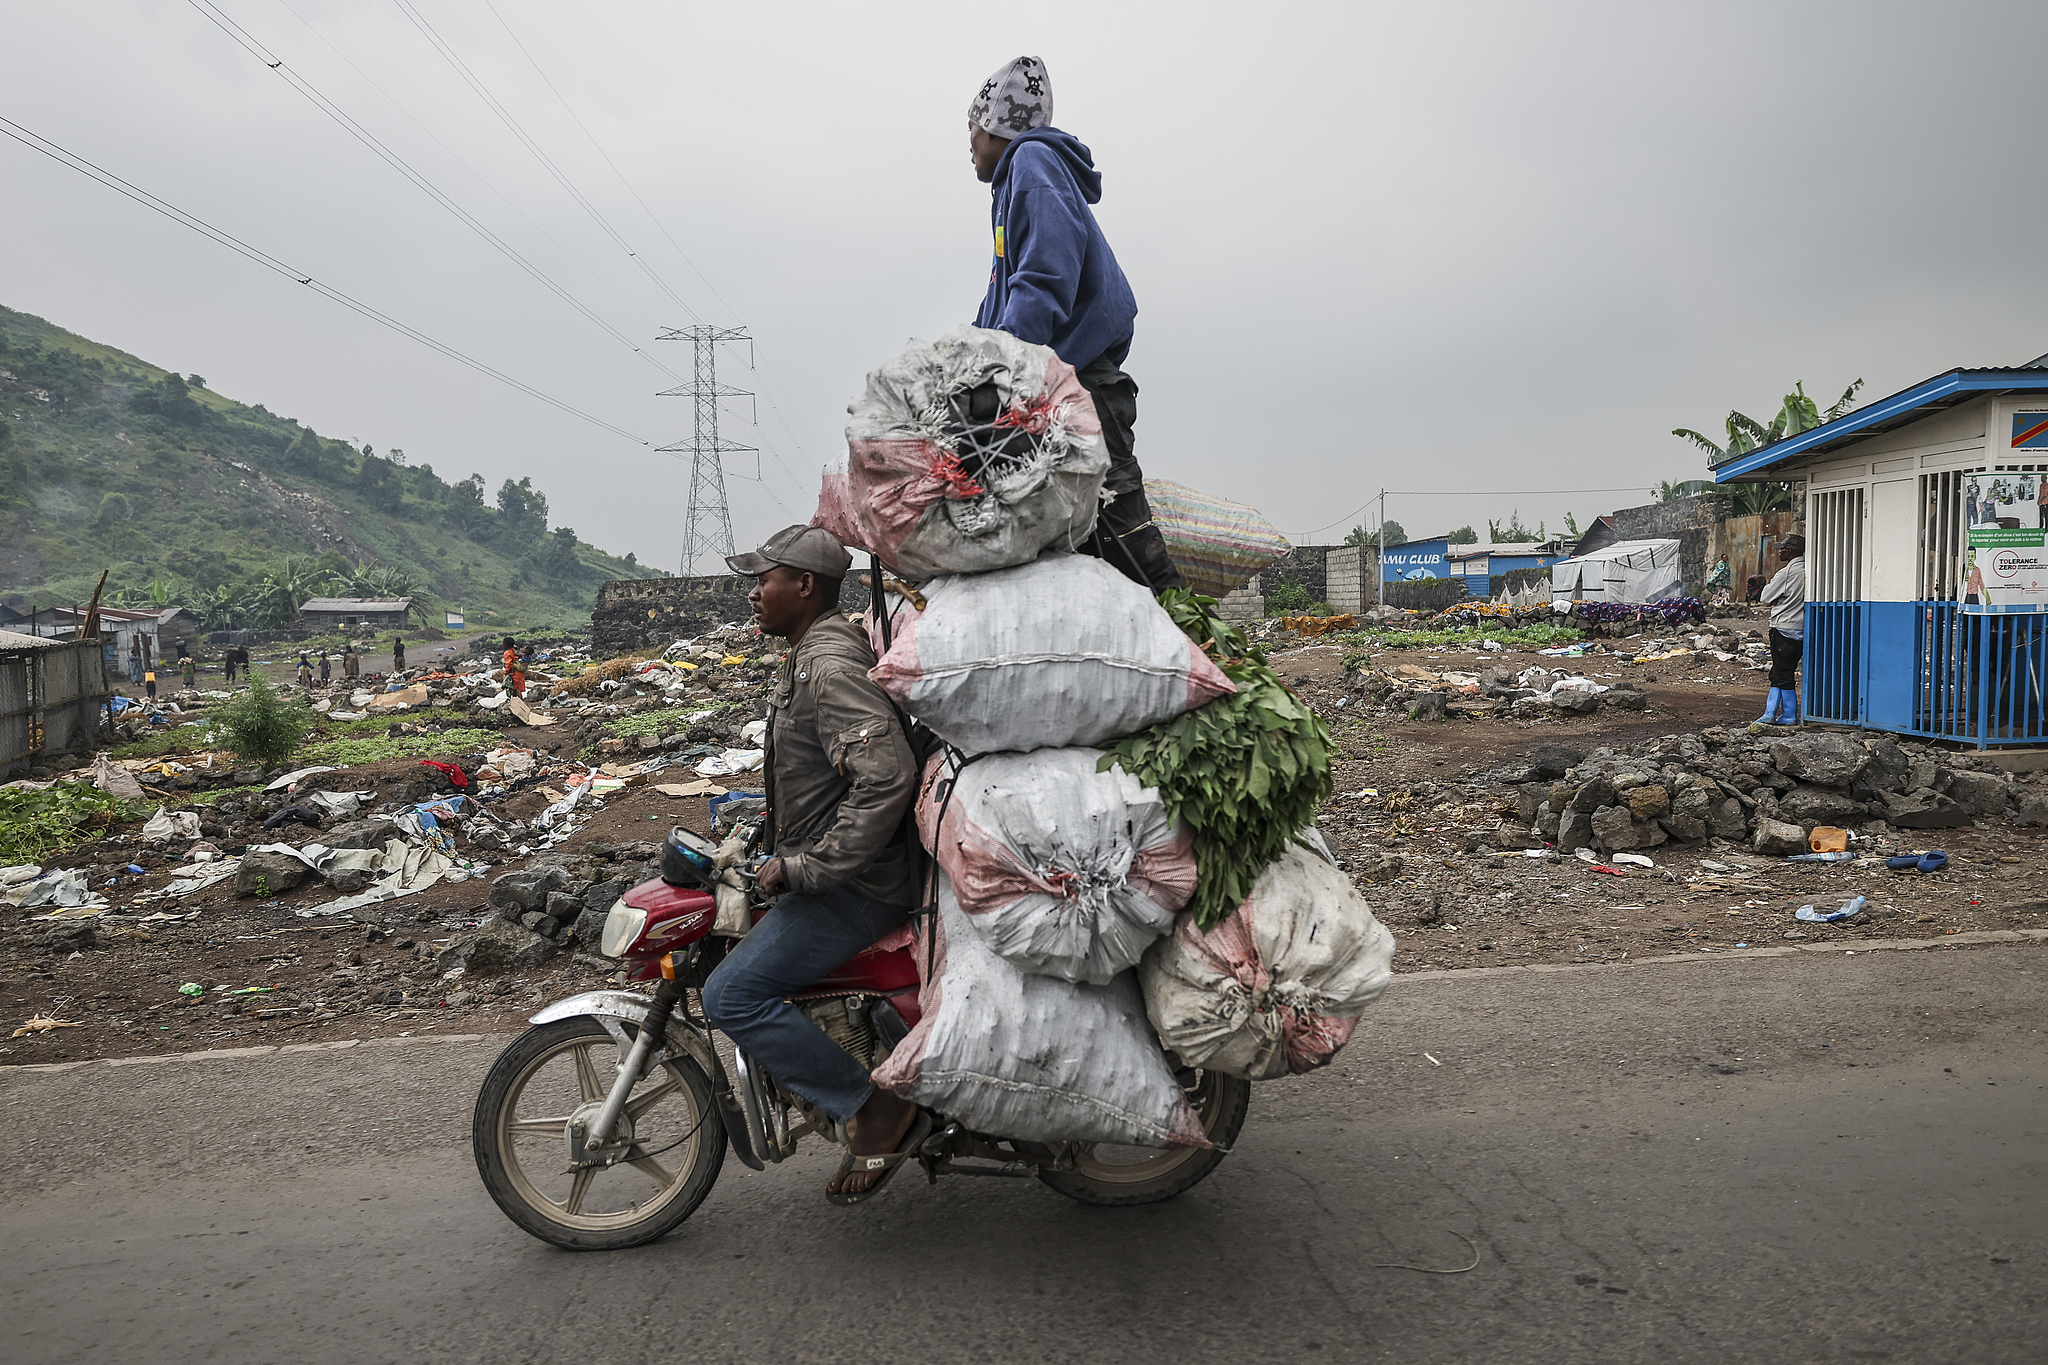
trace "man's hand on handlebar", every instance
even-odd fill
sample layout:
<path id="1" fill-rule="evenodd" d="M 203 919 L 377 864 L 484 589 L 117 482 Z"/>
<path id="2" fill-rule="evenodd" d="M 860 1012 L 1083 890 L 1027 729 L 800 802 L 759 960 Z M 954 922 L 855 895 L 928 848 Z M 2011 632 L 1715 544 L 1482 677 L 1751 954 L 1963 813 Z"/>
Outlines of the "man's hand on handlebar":
<path id="1" fill-rule="evenodd" d="M 780 857 L 771 858 L 760 867 L 756 879 L 757 887 L 763 895 L 772 896 L 780 893 L 784 888 L 784 863 Z"/>

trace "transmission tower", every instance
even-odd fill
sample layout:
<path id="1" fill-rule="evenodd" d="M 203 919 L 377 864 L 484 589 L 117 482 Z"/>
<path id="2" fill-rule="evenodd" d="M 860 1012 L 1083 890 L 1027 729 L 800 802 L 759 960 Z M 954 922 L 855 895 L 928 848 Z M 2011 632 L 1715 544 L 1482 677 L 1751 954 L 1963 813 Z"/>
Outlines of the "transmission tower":
<path id="1" fill-rule="evenodd" d="M 658 340 L 689 340 L 695 350 L 692 381 L 661 392 L 661 396 L 686 396 L 695 399 L 693 434 L 689 439 L 657 449 L 690 457 L 690 473 L 680 570 L 683 575 L 724 572 L 724 558 L 735 552 L 725 486 L 724 455 L 734 452 L 756 452 L 757 448 L 721 439 L 719 432 L 719 405 L 722 399 L 753 396 L 751 392 L 718 383 L 716 375 L 716 347 L 720 342 L 751 341 L 744 329 L 700 325 L 663 330 Z M 697 567 L 699 560 L 709 560 L 711 567 L 702 571 Z"/>

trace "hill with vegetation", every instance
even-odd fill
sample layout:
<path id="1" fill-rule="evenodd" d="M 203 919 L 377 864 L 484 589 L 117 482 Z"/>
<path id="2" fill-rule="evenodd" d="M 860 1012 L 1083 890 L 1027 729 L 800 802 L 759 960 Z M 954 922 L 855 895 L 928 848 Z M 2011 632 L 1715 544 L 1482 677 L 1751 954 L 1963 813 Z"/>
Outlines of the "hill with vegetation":
<path id="1" fill-rule="evenodd" d="M 293 419 L 213 393 L 202 376 L 176 374 L 27 314 L 0 307 L 0 599 L 18 609 L 85 602 L 102 570 L 110 570 L 106 600 L 115 605 L 189 606 L 212 629 L 288 625 L 308 597 L 413 595 L 422 621 L 439 625 L 443 609 L 461 608 L 472 626 L 515 628 L 586 621 L 598 587 L 609 578 L 661 576 L 632 557 L 615 558 L 580 540 L 571 527 L 549 527 L 546 494 L 526 480 L 504 482 L 493 497 L 478 474 L 452 482 L 394 448 L 381 453 L 322 436 Z"/>

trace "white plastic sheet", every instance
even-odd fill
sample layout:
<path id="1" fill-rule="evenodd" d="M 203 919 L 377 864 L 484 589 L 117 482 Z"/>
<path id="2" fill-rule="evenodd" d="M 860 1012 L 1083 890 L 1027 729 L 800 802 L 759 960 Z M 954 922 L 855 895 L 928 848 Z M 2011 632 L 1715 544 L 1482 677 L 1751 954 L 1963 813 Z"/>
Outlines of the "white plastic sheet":
<path id="1" fill-rule="evenodd" d="M 1205 934 L 1184 914 L 1173 934 L 1148 952 L 1139 970 L 1147 1008 L 1164 1044 L 1186 1064 L 1260 1080 L 1325 1066 L 1350 1037 L 1360 1013 L 1383 992 L 1390 978 L 1394 941 L 1343 872 L 1306 849 L 1291 844 L 1260 876 L 1247 900 Z"/>
<path id="2" fill-rule="evenodd" d="M 1158 792 L 1118 767 L 1098 773 L 1099 751 L 1077 748 L 987 756 L 958 769 L 945 754 L 933 756 L 918 802 L 920 834 L 947 874 L 970 923 L 997 953 L 1027 971 L 1101 985 L 1134 965 L 1152 943 L 1169 931 L 1196 884 L 1191 832 L 1169 815 Z"/>
<path id="3" fill-rule="evenodd" d="M 1097 745 L 1175 717 L 1235 688 L 1209 658 L 1188 639 L 1146 589 L 1091 556 L 1058 555 L 1006 570 L 938 579 L 924 587 L 928 608 L 905 627 L 870 675 L 912 715 L 949 743 L 969 753 Z"/>
<path id="4" fill-rule="evenodd" d="M 1147 1020 L 1135 979 L 1128 972 L 1099 987 L 1026 973 L 993 952 L 967 921 L 943 872 L 938 875 L 937 972 L 920 993 L 924 1016 L 873 1074 L 877 1084 L 979 1131 L 1032 1141 L 1082 1141 L 1141 1146 L 1206 1146 L 1210 1145 Z M 922 965 L 929 948 L 921 942 L 915 948 Z"/>

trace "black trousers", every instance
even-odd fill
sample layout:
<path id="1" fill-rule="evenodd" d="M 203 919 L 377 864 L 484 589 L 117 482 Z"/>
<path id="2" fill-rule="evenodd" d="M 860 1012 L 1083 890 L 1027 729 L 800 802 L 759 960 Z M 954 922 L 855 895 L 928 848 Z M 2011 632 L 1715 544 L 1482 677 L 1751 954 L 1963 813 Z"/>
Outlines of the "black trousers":
<path id="1" fill-rule="evenodd" d="M 1769 685 L 1774 688 L 1795 689 L 1797 685 L 1797 673 L 1803 653 L 1803 639 L 1787 636 L 1774 628 L 1769 631 L 1768 641 L 1771 664 L 1769 675 Z"/>
<path id="2" fill-rule="evenodd" d="M 1099 513 L 1095 538 L 1078 549 L 1101 558 L 1128 577 L 1155 592 L 1187 586 L 1169 556 L 1143 488 L 1143 472 L 1133 453 L 1138 388 L 1134 380 L 1105 356 L 1077 371 L 1077 377 L 1093 396 L 1110 462 L 1104 486 L 1115 496 Z"/>

